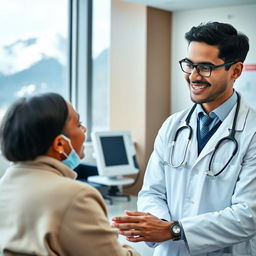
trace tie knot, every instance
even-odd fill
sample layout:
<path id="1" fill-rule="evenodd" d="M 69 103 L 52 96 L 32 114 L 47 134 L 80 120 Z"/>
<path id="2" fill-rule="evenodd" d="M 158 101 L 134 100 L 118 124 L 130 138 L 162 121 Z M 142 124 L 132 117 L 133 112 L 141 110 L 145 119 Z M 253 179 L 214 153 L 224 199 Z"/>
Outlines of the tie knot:
<path id="1" fill-rule="evenodd" d="M 204 116 L 201 116 L 201 122 L 203 126 L 209 126 L 210 124 L 213 120 L 210 116 L 206 115 L 202 115 Z"/>
<path id="2" fill-rule="evenodd" d="M 209 126 L 213 120 L 210 116 L 202 114 L 201 113 L 200 119 L 201 125 L 200 132 L 201 138 L 204 138 L 206 136 L 210 129 L 209 130 Z"/>

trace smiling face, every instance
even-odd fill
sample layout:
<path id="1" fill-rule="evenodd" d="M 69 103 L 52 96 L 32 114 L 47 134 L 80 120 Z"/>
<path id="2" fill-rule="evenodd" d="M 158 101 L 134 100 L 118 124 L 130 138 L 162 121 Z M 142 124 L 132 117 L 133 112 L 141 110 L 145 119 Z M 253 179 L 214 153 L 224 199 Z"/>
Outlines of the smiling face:
<path id="1" fill-rule="evenodd" d="M 231 66 L 229 70 L 226 70 L 224 66 L 211 71 L 211 77 L 202 77 L 197 71 L 195 67 L 191 74 L 185 74 L 185 79 L 187 80 L 190 91 L 190 95 L 193 102 L 201 104 L 207 113 L 211 112 L 213 110 L 224 102 L 232 95 L 233 91 L 233 85 L 235 80 L 240 74 L 242 69 L 242 63 L 240 62 Z M 216 46 L 209 45 L 205 43 L 192 41 L 188 48 L 188 55 L 187 59 L 194 64 L 202 63 L 206 63 L 214 65 L 219 65 L 224 63 L 224 61 L 218 57 L 219 53 L 218 47 Z M 241 68 L 240 72 L 238 72 L 237 68 Z"/>

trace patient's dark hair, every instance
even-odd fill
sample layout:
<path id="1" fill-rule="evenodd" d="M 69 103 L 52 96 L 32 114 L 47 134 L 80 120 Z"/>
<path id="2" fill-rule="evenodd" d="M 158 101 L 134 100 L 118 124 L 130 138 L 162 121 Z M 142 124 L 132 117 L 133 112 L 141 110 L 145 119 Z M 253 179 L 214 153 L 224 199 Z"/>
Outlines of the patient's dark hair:
<path id="1" fill-rule="evenodd" d="M 21 161 L 34 160 L 37 156 L 46 154 L 57 135 L 61 134 L 68 116 L 68 107 L 66 102 L 63 97 L 55 93 L 46 93 L 28 98 L 21 98 L 12 104 L 7 111 L 2 121 L 0 128 L 1 149 L 4 156 L 10 161 L 16 162 Z"/>
<path id="2" fill-rule="evenodd" d="M 224 23 L 214 22 L 210 22 L 206 23 L 202 23 L 196 27 L 192 27 L 190 31 L 185 34 L 185 37 L 189 44 L 194 41 L 199 42 L 203 42 L 209 45 L 217 46 L 219 49 L 219 57 L 226 62 L 237 61 L 245 62 L 244 61 L 249 50 L 249 41 L 247 36 L 237 31 L 232 25 Z"/>

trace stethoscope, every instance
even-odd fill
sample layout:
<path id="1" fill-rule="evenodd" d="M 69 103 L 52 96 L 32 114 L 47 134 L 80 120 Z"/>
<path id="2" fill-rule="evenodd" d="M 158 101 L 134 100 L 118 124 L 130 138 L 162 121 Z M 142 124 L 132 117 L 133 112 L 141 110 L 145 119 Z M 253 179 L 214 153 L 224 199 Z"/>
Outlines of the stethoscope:
<path id="1" fill-rule="evenodd" d="M 240 96 L 236 91 L 237 95 L 237 104 L 235 113 L 233 121 L 232 128 L 228 136 L 224 137 L 220 140 L 218 142 L 215 147 L 210 159 L 207 172 L 205 171 L 208 176 L 215 177 L 222 173 L 238 151 L 238 143 L 236 139 L 235 138 L 235 129 L 239 110 L 240 106 Z M 179 128 L 176 132 L 173 140 L 170 144 L 170 162 L 164 161 L 164 164 L 173 168 L 177 168 L 186 165 L 186 161 L 188 154 L 189 145 L 190 145 L 193 132 L 192 128 L 189 123 L 192 115 L 197 105 L 198 104 L 194 104 L 187 116 L 185 120 L 185 125 Z M 221 170 L 214 174 L 211 170 L 213 160 L 215 155 L 217 151 L 220 146 L 224 141 L 230 141 L 234 144 L 234 148 L 232 154 L 229 159 Z M 188 136 L 186 145 L 183 158 L 182 158 L 181 162 L 177 164 L 178 165 L 173 164 L 173 153 L 175 145 L 177 138 L 181 131 L 185 131 L 183 130 L 188 129 Z"/>

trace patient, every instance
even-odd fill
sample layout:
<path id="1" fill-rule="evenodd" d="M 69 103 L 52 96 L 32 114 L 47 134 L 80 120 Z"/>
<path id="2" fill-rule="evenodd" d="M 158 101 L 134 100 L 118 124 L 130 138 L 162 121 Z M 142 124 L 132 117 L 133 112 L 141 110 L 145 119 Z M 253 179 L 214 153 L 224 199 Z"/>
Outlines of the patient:
<path id="1" fill-rule="evenodd" d="M 127 245 L 119 245 L 118 240 L 117 230 L 111 228 L 107 218 L 106 208 L 101 196 L 95 189 L 84 183 L 75 181 L 76 174 L 72 169 L 76 167 L 84 156 L 84 145 L 86 129 L 79 120 L 79 116 L 70 104 L 65 101 L 60 95 L 53 93 L 49 93 L 29 98 L 23 98 L 14 103 L 7 112 L 2 122 L 0 129 L 1 149 L 4 156 L 13 163 L 0 180 L 0 253 L 7 255 L 47 255 L 102 256 L 139 255 L 135 250 Z"/>

